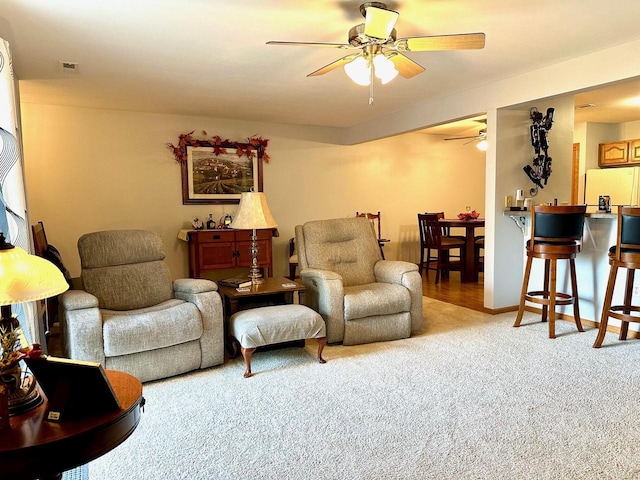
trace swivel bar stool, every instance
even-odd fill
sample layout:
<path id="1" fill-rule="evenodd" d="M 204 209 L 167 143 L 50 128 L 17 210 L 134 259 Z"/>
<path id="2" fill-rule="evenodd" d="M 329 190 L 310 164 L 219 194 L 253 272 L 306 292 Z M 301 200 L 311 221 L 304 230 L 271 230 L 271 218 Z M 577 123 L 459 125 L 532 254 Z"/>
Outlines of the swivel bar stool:
<path id="1" fill-rule="evenodd" d="M 607 329 L 608 318 L 612 317 L 621 321 L 619 340 L 626 340 L 629 322 L 640 322 L 640 306 L 634 306 L 631 302 L 634 280 L 635 269 L 640 269 L 640 207 L 618 207 L 618 224 L 616 244 L 609 249 L 609 259 L 610 271 L 597 338 L 594 343 L 593 347 L 598 349 L 602 345 Z M 627 272 L 624 299 L 624 304 L 612 306 L 612 301 L 618 268 L 626 268 Z"/>
<path id="2" fill-rule="evenodd" d="M 542 305 L 542 322 L 549 321 L 549 338 L 555 338 L 555 328 L 556 306 L 573 304 L 574 318 L 578 331 L 584 332 L 579 315 L 578 295 L 575 264 L 575 257 L 582 249 L 582 239 L 586 205 L 575 206 L 535 206 L 532 214 L 531 237 L 526 246 L 527 260 L 524 276 L 519 307 L 514 327 L 519 327 L 523 316 L 526 301 Z M 557 291 L 557 260 L 569 260 L 571 284 L 571 294 Z M 545 260 L 544 271 L 543 289 L 536 291 L 528 291 L 531 269 L 534 258 Z"/>

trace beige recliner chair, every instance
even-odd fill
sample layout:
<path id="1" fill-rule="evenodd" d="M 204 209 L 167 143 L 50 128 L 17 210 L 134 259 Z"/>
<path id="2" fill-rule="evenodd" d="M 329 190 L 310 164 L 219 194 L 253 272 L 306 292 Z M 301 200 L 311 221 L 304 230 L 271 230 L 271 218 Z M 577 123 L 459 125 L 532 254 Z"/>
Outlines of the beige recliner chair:
<path id="1" fill-rule="evenodd" d="M 295 228 L 301 279 L 306 286 L 305 303 L 321 314 L 326 324 L 328 342 L 349 345 L 406 338 L 421 328 L 422 320 L 422 282 L 417 265 L 409 262 L 382 260 L 377 237 L 368 219 L 360 217 L 312 221 Z"/>
<path id="2" fill-rule="evenodd" d="M 115 230 L 85 234 L 78 241 L 78 249 L 81 261 L 83 290 L 70 290 L 60 297 L 60 322 L 64 354 L 73 359 L 100 362 L 104 368 L 123 371 L 133 375 L 143 382 L 176 375 L 193 370 L 221 364 L 224 359 L 223 316 L 220 296 L 214 282 L 201 279 L 180 279 L 172 282 L 169 269 L 165 262 L 161 237 L 153 232 L 141 230 Z"/>

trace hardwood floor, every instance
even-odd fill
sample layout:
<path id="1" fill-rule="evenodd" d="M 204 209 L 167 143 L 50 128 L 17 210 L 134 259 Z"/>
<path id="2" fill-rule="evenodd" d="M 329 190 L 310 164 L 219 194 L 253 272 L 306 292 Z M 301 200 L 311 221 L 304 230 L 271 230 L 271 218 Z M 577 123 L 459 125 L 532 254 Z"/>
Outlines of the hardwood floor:
<path id="1" fill-rule="evenodd" d="M 484 290 L 483 275 L 481 272 L 477 283 L 472 282 L 462 283 L 460 280 L 460 272 L 450 272 L 448 279 L 441 279 L 437 286 L 435 283 L 435 272 L 430 271 L 428 277 L 424 270 L 422 275 L 423 283 L 423 295 L 440 301 L 487 313 L 495 313 L 490 310 L 484 308 Z"/>

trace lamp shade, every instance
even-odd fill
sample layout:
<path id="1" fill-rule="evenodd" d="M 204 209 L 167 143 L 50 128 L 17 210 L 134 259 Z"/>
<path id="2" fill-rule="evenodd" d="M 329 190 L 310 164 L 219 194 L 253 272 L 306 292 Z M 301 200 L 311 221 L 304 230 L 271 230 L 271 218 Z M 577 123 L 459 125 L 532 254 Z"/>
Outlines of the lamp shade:
<path id="1" fill-rule="evenodd" d="M 4 242 L 4 237 L 0 233 L 0 306 L 8 305 L 33 301 L 48 298 L 66 291 L 69 287 L 62 273 L 54 264 L 43 258 L 29 254 L 21 248 Z"/>
<path id="2" fill-rule="evenodd" d="M 270 212 L 264 192 L 247 192 L 241 194 L 239 209 L 233 221 L 230 226 L 236 229 L 258 229 L 277 228 L 277 223 Z"/>

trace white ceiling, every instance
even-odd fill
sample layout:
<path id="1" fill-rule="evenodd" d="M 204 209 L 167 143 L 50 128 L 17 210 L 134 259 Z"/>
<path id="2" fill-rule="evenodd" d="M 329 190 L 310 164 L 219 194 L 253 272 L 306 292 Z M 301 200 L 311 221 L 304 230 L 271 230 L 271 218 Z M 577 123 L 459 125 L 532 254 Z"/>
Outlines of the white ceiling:
<path id="1" fill-rule="evenodd" d="M 341 127 L 349 126 L 504 78 L 640 38 L 637 24 L 640 11 L 637 0 L 539 0 L 535 2 L 506 0 L 439 0 L 386 2 L 401 14 L 396 25 L 398 37 L 475 32 L 486 32 L 486 47 L 482 50 L 408 53 L 410 57 L 428 70 L 412 79 L 397 78 L 387 85 L 376 85 L 374 107 L 368 106 L 368 88 L 355 85 L 340 68 L 321 76 L 306 78 L 307 74 L 345 55 L 345 51 L 329 48 L 270 46 L 264 44 L 270 40 L 346 43 L 349 28 L 364 21 L 358 10 L 361 1 L 263 0 L 222 1 L 218 0 L 0 0 L 0 36 L 10 42 L 15 74 L 21 79 L 21 100 L 31 102 L 284 123 Z M 72 75 L 58 72 L 58 61 L 78 62 L 80 74 Z M 602 104 L 614 101 L 584 95 L 577 102 Z M 618 110 L 602 121 L 622 121 Z M 631 90 L 638 96 L 639 84 L 634 83 Z"/>

